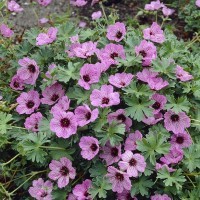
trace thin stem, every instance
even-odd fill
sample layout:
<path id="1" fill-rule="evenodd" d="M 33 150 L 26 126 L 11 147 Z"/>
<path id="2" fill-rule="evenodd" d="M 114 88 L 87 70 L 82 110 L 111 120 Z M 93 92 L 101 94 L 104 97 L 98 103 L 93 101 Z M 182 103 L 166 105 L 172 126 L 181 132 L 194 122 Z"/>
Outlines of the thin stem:
<path id="1" fill-rule="evenodd" d="M 28 130 L 26 128 L 14 126 L 10 126 L 13 128 L 19 129 Z"/>
<path id="2" fill-rule="evenodd" d="M 192 181 L 189 176 L 186 175 L 186 176 L 189 180 L 195 189 L 195 187 L 196 187 Z"/>
<path id="3" fill-rule="evenodd" d="M 107 23 L 108 23 L 108 19 L 106 14 L 105 11 L 104 7 L 101 1 L 100 3 L 99 3 L 102 10 L 102 11 Z"/>
<path id="4" fill-rule="evenodd" d="M 6 163 L 0 164 L 2 166 L 4 166 L 10 163 L 14 160 L 19 156 L 21 155 L 19 154 L 18 154 L 15 156 L 7 162 Z"/>
<path id="5" fill-rule="evenodd" d="M 47 149 L 60 150 L 65 150 L 67 149 L 59 147 L 45 146 L 41 146 L 39 147 Z"/>

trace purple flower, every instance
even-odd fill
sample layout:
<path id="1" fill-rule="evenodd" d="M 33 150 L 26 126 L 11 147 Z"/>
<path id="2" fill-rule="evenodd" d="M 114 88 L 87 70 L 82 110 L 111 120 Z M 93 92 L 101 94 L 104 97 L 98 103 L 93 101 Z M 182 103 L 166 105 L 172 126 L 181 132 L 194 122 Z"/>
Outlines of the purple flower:
<path id="1" fill-rule="evenodd" d="M 62 188 L 68 185 L 70 179 L 74 179 L 76 175 L 76 171 L 75 168 L 72 167 L 72 163 L 68 158 L 64 157 L 63 157 L 59 159 L 61 160 L 60 161 L 54 160 L 53 159 L 49 165 L 50 170 L 51 170 L 48 175 L 49 178 L 55 181 L 57 180 L 59 189 L 60 188 Z"/>
<path id="2" fill-rule="evenodd" d="M 75 186 L 73 190 L 73 194 L 75 195 L 77 200 L 88 200 L 92 199 L 89 195 L 88 191 L 89 189 L 92 185 L 92 181 L 88 179 L 85 180 L 81 183 L 83 184 L 79 184 Z"/>
<path id="3" fill-rule="evenodd" d="M 70 37 L 70 41 L 73 45 L 74 44 L 79 42 L 79 36 L 77 35 L 72 36 Z"/>
<path id="4" fill-rule="evenodd" d="M 111 75 L 109 78 L 109 83 L 113 85 L 118 88 L 122 88 L 128 86 L 131 82 L 134 76 L 130 73 L 126 73 L 122 72 L 124 73 L 116 73 L 115 75 Z"/>
<path id="5" fill-rule="evenodd" d="M 98 154 L 99 150 L 99 143 L 97 139 L 93 137 L 89 136 L 82 136 L 80 140 L 79 145 L 82 151 L 81 152 L 82 157 L 88 160 L 91 160 L 92 159 Z"/>
<path id="6" fill-rule="evenodd" d="M 151 196 L 151 200 L 171 200 L 171 199 L 168 195 L 164 194 L 165 195 L 158 194 L 154 194 L 156 195 Z"/>
<path id="7" fill-rule="evenodd" d="M 45 88 L 45 89 L 42 93 L 43 98 L 41 100 L 42 103 L 45 104 L 51 105 L 55 104 L 58 100 L 64 96 L 65 91 L 63 89 L 61 84 L 57 83 L 56 83 L 52 85 Z"/>
<path id="8" fill-rule="evenodd" d="M 103 107 L 101 108 L 108 107 L 114 105 L 118 105 L 120 102 L 120 97 L 118 92 L 114 92 L 113 86 L 109 85 L 102 85 L 101 89 L 99 90 L 95 89 L 93 90 L 91 95 L 90 96 L 90 100 L 92 105 L 94 106 L 98 106 Z"/>
<path id="9" fill-rule="evenodd" d="M 118 164 L 121 170 L 125 171 L 126 170 L 129 177 L 138 177 L 138 172 L 144 172 L 146 167 L 146 163 L 144 157 L 138 153 L 134 154 L 131 151 L 127 150 L 129 151 L 125 151 L 125 153 L 121 155 L 122 160 Z"/>
<path id="10" fill-rule="evenodd" d="M 38 126 L 41 121 L 43 117 L 41 113 L 39 112 L 35 113 L 34 113 L 29 117 L 27 117 L 24 124 L 25 128 L 31 131 L 36 132 L 38 131 Z"/>
<path id="11" fill-rule="evenodd" d="M 58 137 L 65 138 L 65 139 L 70 137 L 71 135 L 76 134 L 77 128 L 77 123 L 75 115 L 71 112 L 67 112 L 59 110 L 55 113 L 54 112 L 54 117 L 50 122 L 50 127 L 51 131 L 55 132 Z"/>
<path id="12" fill-rule="evenodd" d="M 146 4 L 145 6 L 145 10 L 154 11 L 155 10 L 159 10 L 162 6 L 163 8 L 163 3 L 160 3 L 160 0 L 156 0 L 158 1 L 153 1 L 149 3 L 151 4 Z"/>
<path id="13" fill-rule="evenodd" d="M 132 121 L 129 117 L 125 116 L 125 110 L 123 109 L 118 109 L 116 112 L 108 114 L 107 118 L 109 123 L 113 123 L 111 122 L 116 121 L 119 123 L 125 124 L 126 130 L 128 133 L 130 130 L 131 125 L 132 127 Z"/>
<path id="14" fill-rule="evenodd" d="M 190 135 L 185 131 L 180 133 L 179 133 L 175 135 L 175 134 L 171 136 L 171 140 L 170 142 L 172 146 L 178 146 L 180 148 L 184 148 L 188 147 L 192 144 L 192 140 Z"/>
<path id="15" fill-rule="evenodd" d="M 176 171 L 176 170 L 170 167 L 166 164 L 156 163 L 155 169 L 157 170 L 157 171 L 161 169 L 166 168 L 168 172 L 172 172 Z"/>
<path id="16" fill-rule="evenodd" d="M 165 128 L 169 131 L 171 131 L 176 134 L 184 132 L 184 129 L 190 127 L 190 118 L 184 113 L 186 112 L 180 112 L 177 114 L 170 110 L 164 114 L 164 124 Z"/>
<path id="17" fill-rule="evenodd" d="M 45 18 L 40 18 L 42 19 L 39 19 L 40 24 L 45 24 L 50 21 L 48 20 L 50 19 Z"/>
<path id="18" fill-rule="evenodd" d="M 195 3 L 197 7 L 200 7 L 200 0 L 196 0 L 196 2 Z"/>
<path id="19" fill-rule="evenodd" d="M 38 200 L 52 200 L 52 196 L 51 194 L 53 187 L 53 186 L 52 182 L 48 180 L 45 183 L 44 180 L 41 178 L 37 179 L 39 180 L 34 180 L 32 184 L 32 188 L 31 186 L 28 191 L 30 195 L 34 198 Z"/>
<path id="20" fill-rule="evenodd" d="M 70 0 L 70 4 L 74 6 L 81 7 L 87 4 L 87 1 L 85 0 Z"/>
<path id="21" fill-rule="evenodd" d="M 117 193 L 117 200 L 139 200 L 135 197 L 131 197 L 130 191 L 125 190 L 124 189 L 122 193 Z"/>
<path id="22" fill-rule="evenodd" d="M 24 83 L 34 85 L 38 77 L 39 73 L 39 67 L 38 67 L 36 62 L 34 61 L 36 60 L 33 60 L 27 57 L 23 57 L 25 58 L 19 60 L 18 63 L 21 67 L 17 70 L 17 74 L 20 79 L 23 80 Z"/>
<path id="23" fill-rule="evenodd" d="M 103 153 L 101 153 L 99 157 L 105 160 L 107 165 L 108 166 L 119 161 L 121 157 L 121 145 L 112 147 L 110 144 L 110 142 L 107 142 L 105 146 L 102 147 Z"/>
<path id="24" fill-rule="evenodd" d="M 142 81 L 146 83 L 150 82 L 148 81 L 151 80 L 153 78 L 157 77 L 158 73 L 156 72 L 154 72 L 149 69 L 145 68 L 142 72 L 138 72 L 136 75 L 138 80 Z"/>
<path id="25" fill-rule="evenodd" d="M 11 88 L 15 90 L 23 90 L 24 88 L 24 84 L 23 80 L 20 79 L 18 75 L 14 75 L 12 78 L 10 85 Z"/>
<path id="26" fill-rule="evenodd" d="M 165 6 L 163 6 L 162 11 L 164 16 L 168 17 L 168 16 L 172 15 L 175 11 L 176 10 L 168 8 Z"/>
<path id="27" fill-rule="evenodd" d="M 45 74 L 45 79 L 44 77 L 43 81 L 46 81 L 50 79 L 51 81 L 52 79 L 53 84 L 56 83 L 56 75 L 53 75 L 54 70 L 56 67 L 56 65 L 52 63 L 52 64 L 49 65 L 48 70 Z"/>
<path id="28" fill-rule="evenodd" d="M 18 98 L 17 99 L 18 107 L 17 105 L 16 111 L 20 114 L 30 114 L 32 113 L 39 107 L 40 103 L 39 93 L 36 91 L 32 90 L 30 91 L 26 93 L 27 92 L 22 92 Z"/>
<path id="29" fill-rule="evenodd" d="M 142 56 L 142 64 L 143 66 L 147 66 L 151 65 L 152 60 L 155 60 L 157 57 L 157 53 L 156 46 L 151 42 L 147 42 L 146 40 L 142 40 L 140 44 L 137 46 L 135 46 L 135 51 L 137 56 Z"/>
<path id="30" fill-rule="evenodd" d="M 14 32 L 5 24 L 1 24 L 0 27 L 0 32 L 3 37 L 5 37 L 9 38 L 13 36 Z"/>
<path id="31" fill-rule="evenodd" d="M 154 42 L 159 43 L 163 43 L 165 41 L 165 37 L 163 31 L 159 25 L 155 22 L 154 21 L 150 28 L 147 28 L 143 30 L 143 35 L 144 39 L 153 41 Z"/>
<path id="32" fill-rule="evenodd" d="M 124 147 L 125 150 L 128 151 L 126 150 L 132 151 L 137 149 L 137 146 L 136 141 L 140 140 L 142 139 L 142 135 L 140 131 L 136 130 L 135 133 L 130 133 L 126 139 Z"/>
<path id="33" fill-rule="evenodd" d="M 169 85 L 169 83 L 165 80 L 164 80 L 160 77 L 154 77 L 156 78 L 149 79 L 148 82 L 149 87 L 153 90 L 158 91 Z"/>
<path id="34" fill-rule="evenodd" d="M 150 117 L 146 117 L 141 121 L 148 125 L 154 125 L 158 123 L 159 121 L 163 120 L 163 114 L 161 113 L 157 113 L 159 114 L 156 114 Z"/>
<path id="35" fill-rule="evenodd" d="M 91 110 L 88 105 L 84 104 L 83 106 L 78 106 L 75 110 L 75 115 L 77 120 L 77 124 L 81 127 L 82 127 L 90 123 L 90 122 L 94 122 L 98 117 L 99 112 L 97 108 L 92 111 Z"/>
<path id="36" fill-rule="evenodd" d="M 95 64 L 84 64 L 80 71 L 80 73 L 81 79 L 79 79 L 78 84 L 85 89 L 88 90 L 90 89 L 90 85 L 94 83 L 98 83 L 100 78 L 101 73 L 100 72 L 100 68 L 99 70 Z"/>
<path id="37" fill-rule="evenodd" d="M 41 46 L 41 45 L 50 44 L 54 42 L 56 40 L 57 36 L 58 29 L 53 27 L 50 27 L 47 32 L 48 33 L 41 33 L 37 36 L 36 41 L 36 45 Z"/>
<path id="38" fill-rule="evenodd" d="M 108 169 L 108 174 L 106 175 L 109 179 L 109 180 L 112 184 L 112 191 L 114 192 L 121 193 L 125 190 L 126 190 L 130 191 L 131 187 L 131 182 L 127 173 L 121 171 L 112 166 L 109 166 Z"/>
<path id="39" fill-rule="evenodd" d="M 153 114 L 158 114 L 163 108 L 164 110 L 164 107 L 167 102 L 167 98 L 163 95 L 161 95 L 156 93 L 152 95 L 151 99 L 155 101 L 155 103 L 151 106 L 154 110 L 153 109 Z"/>
<path id="40" fill-rule="evenodd" d="M 8 2 L 7 7 L 9 11 L 18 13 L 23 11 L 24 10 L 21 6 L 20 8 L 20 5 L 13 0 L 12 0 Z"/>
<path id="41" fill-rule="evenodd" d="M 92 20 L 96 20 L 102 17 L 102 12 L 100 11 L 96 11 L 98 12 L 93 12 L 92 15 Z"/>
<path id="42" fill-rule="evenodd" d="M 70 193 L 67 198 L 66 200 L 77 200 L 76 196 L 74 194 Z"/>
<path id="43" fill-rule="evenodd" d="M 86 27 L 87 23 L 86 25 L 86 22 L 82 21 L 79 22 L 79 27 L 83 28 Z"/>
<path id="44" fill-rule="evenodd" d="M 124 23 L 117 22 L 113 25 L 109 25 L 107 29 L 107 35 L 106 35 L 108 39 L 113 41 L 120 42 L 124 37 L 126 33 L 126 28 L 124 24 Z"/>
<path id="45" fill-rule="evenodd" d="M 37 0 L 40 5 L 44 6 L 48 6 L 51 2 L 53 0 Z"/>
<path id="46" fill-rule="evenodd" d="M 180 66 L 177 65 L 176 68 L 176 76 L 178 80 L 179 78 L 182 82 L 186 82 L 194 78 L 193 77 L 192 75 L 191 75 Z"/>

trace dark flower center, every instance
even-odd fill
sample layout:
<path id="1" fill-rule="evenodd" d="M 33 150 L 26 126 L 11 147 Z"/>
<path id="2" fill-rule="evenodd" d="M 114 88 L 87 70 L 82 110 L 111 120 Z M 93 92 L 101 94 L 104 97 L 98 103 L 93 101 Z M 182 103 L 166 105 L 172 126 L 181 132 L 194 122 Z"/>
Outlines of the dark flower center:
<path id="1" fill-rule="evenodd" d="M 34 73 L 36 72 L 36 70 L 35 66 L 31 64 L 31 65 L 28 66 L 28 68 L 29 72 Z"/>
<path id="2" fill-rule="evenodd" d="M 18 88 L 19 87 L 19 83 L 15 81 L 14 84 L 13 84 L 15 88 Z"/>
<path id="3" fill-rule="evenodd" d="M 51 100 L 55 102 L 56 101 L 58 100 L 59 96 L 58 94 L 53 94 L 53 97 L 52 95 Z"/>
<path id="4" fill-rule="evenodd" d="M 179 116 L 177 114 L 173 114 L 171 117 L 171 119 L 173 122 L 177 122 L 179 120 Z"/>
<path id="5" fill-rule="evenodd" d="M 62 168 L 60 170 L 61 175 L 63 176 L 67 176 L 69 174 L 69 170 L 66 166 L 62 166 Z"/>
<path id="6" fill-rule="evenodd" d="M 42 192 L 41 197 L 46 197 L 47 196 L 47 192 L 43 191 L 43 194 Z"/>
<path id="7" fill-rule="evenodd" d="M 29 109 L 32 108 L 33 108 L 34 104 L 35 105 L 33 101 L 28 101 L 27 104 L 26 104 Z"/>
<path id="8" fill-rule="evenodd" d="M 90 79 L 89 75 L 85 75 L 84 74 L 83 79 L 85 82 L 89 82 L 90 80 Z"/>
<path id="9" fill-rule="evenodd" d="M 67 128 L 70 124 L 70 120 L 67 118 L 63 118 L 62 120 L 61 118 L 60 124 L 61 122 L 61 126 Z"/>
<path id="10" fill-rule="evenodd" d="M 120 84 L 121 86 L 125 86 L 126 85 L 125 82 L 121 82 Z"/>
<path id="11" fill-rule="evenodd" d="M 122 32 L 118 31 L 116 34 L 116 36 L 119 40 L 122 36 Z"/>
<path id="12" fill-rule="evenodd" d="M 84 196 L 86 197 L 90 196 L 89 195 L 88 191 L 85 191 Z"/>
<path id="13" fill-rule="evenodd" d="M 110 98 L 104 97 L 103 96 L 102 103 L 103 104 L 108 104 L 110 100 L 108 99 Z"/>
<path id="14" fill-rule="evenodd" d="M 34 128 L 37 130 L 38 128 L 38 124 L 35 124 Z"/>
<path id="15" fill-rule="evenodd" d="M 137 162 L 133 157 L 129 162 L 130 166 L 135 166 Z"/>
<path id="16" fill-rule="evenodd" d="M 179 144 L 183 144 L 184 140 L 184 138 L 180 136 L 176 138 L 176 142 Z"/>
<path id="17" fill-rule="evenodd" d="M 118 57 L 118 53 L 114 52 L 109 56 L 113 59 L 116 59 L 114 58 Z"/>
<path id="18" fill-rule="evenodd" d="M 147 55 L 147 53 L 143 50 L 139 52 L 142 57 L 146 57 Z"/>
<path id="19" fill-rule="evenodd" d="M 113 157 L 117 157 L 118 155 L 118 149 L 115 147 L 111 149 L 111 154 Z"/>
<path id="20" fill-rule="evenodd" d="M 125 122 L 126 118 L 124 115 L 125 114 L 121 114 L 117 116 L 117 120 L 122 120 L 120 121 Z"/>
<path id="21" fill-rule="evenodd" d="M 115 174 L 116 179 L 120 181 L 123 181 L 124 179 L 124 178 L 123 174 L 122 174 L 118 172 Z"/>
<path id="22" fill-rule="evenodd" d="M 94 142 L 90 147 L 92 151 L 96 151 L 98 148 L 96 144 Z"/>
<path id="23" fill-rule="evenodd" d="M 156 110 L 160 108 L 161 104 L 159 102 L 155 102 L 152 106 L 155 110 L 156 108 Z"/>
<path id="24" fill-rule="evenodd" d="M 91 119 L 91 112 L 87 112 L 89 113 L 86 113 L 85 117 L 88 121 L 89 120 Z"/>

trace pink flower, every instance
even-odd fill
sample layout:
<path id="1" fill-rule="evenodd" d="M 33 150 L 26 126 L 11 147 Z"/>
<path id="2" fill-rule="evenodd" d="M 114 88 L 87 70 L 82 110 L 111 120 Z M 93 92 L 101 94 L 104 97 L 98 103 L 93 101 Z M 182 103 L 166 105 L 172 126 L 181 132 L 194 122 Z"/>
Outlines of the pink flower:
<path id="1" fill-rule="evenodd" d="M 39 107 L 40 103 L 39 93 L 36 91 L 32 90 L 30 91 L 26 93 L 27 92 L 22 92 L 18 98 L 17 99 L 18 107 L 17 105 L 16 111 L 20 114 L 30 114 L 32 113 Z"/>
<path id="2" fill-rule="evenodd" d="M 132 120 L 128 117 L 125 116 L 125 110 L 123 109 L 118 109 L 116 112 L 108 114 L 107 118 L 109 123 L 113 123 L 111 122 L 116 121 L 121 124 L 121 123 L 124 124 L 125 124 L 126 130 L 127 132 L 130 131 L 130 127 L 132 126 Z"/>
<path id="3" fill-rule="evenodd" d="M 157 53 L 156 46 L 151 42 L 147 42 L 146 40 L 142 40 L 140 44 L 137 46 L 135 46 L 135 51 L 137 56 L 142 56 L 142 64 L 143 66 L 147 66 L 151 65 L 152 60 L 155 60 L 157 57 Z"/>
<path id="4" fill-rule="evenodd" d="M 42 19 L 39 19 L 40 24 L 45 24 L 50 21 L 48 20 L 50 19 L 45 18 L 40 18 Z"/>
<path id="5" fill-rule="evenodd" d="M 168 16 L 167 17 L 173 14 L 175 11 L 176 10 L 168 8 L 165 6 L 163 6 L 162 11 L 164 16 Z"/>
<path id="6" fill-rule="evenodd" d="M 149 3 L 151 4 L 146 4 L 145 6 L 145 10 L 154 11 L 155 10 L 159 10 L 162 6 L 163 8 L 163 3 L 160 3 L 160 0 L 156 0 L 158 1 L 153 1 Z"/>
<path id="7" fill-rule="evenodd" d="M 137 145 L 136 143 L 137 141 L 142 139 L 142 135 L 140 131 L 136 130 L 135 133 L 130 133 L 126 139 L 124 147 L 125 150 L 128 151 L 126 150 L 132 151 L 137 149 Z"/>
<path id="8" fill-rule="evenodd" d="M 200 7 L 200 0 L 196 0 L 196 2 L 195 3 L 197 7 Z"/>
<path id="9" fill-rule="evenodd" d="M 79 145 L 81 149 L 81 154 L 84 159 L 91 160 L 98 154 L 99 150 L 99 143 L 97 139 L 93 137 L 89 136 L 82 136 L 80 140 Z"/>
<path id="10" fill-rule="evenodd" d="M 106 175 L 109 179 L 109 180 L 112 184 L 112 191 L 114 192 L 121 193 L 125 190 L 126 190 L 130 191 L 131 187 L 131 182 L 127 173 L 121 171 L 112 166 L 109 166 L 108 169 L 108 174 Z"/>
<path id="11" fill-rule="evenodd" d="M 74 179 L 76 175 L 76 171 L 75 168 L 72 167 L 72 163 L 68 158 L 64 157 L 63 157 L 59 160 L 61 161 L 54 160 L 53 159 L 49 165 L 50 170 L 51 170 L 48 175 L 49 178 L 55 181 L 57 180 L 59 189 L 60 188 L 62 188 L 68 185 L 70 179 Z"/>
<path id="12" fill-rule="evenodd" d="M 45 88 L 45 89 L 42 93 L 43 98 L 41 100 L 42 104 L 46 104 L 51 105 L 55 104 L 58 100 L 64 96 L 65 91 L 63 89 L 61 84 L 57 83 L 56 83 L 52 85 Z"/>
<path id="13" fill-rule="evenodd" d="M 70 4 L 74 6 L 81 7 L 87 4 L 87 1 L 85 0 L 70 0 Z"/>
<path id="14" fill-rule="evenodd" d="M 70 41 L 73 45 L 74 44 L 79 42 L 79 36 L 77 35 L 72 36 L 70 37 Z"/>
<path id="15" fill-rule="evenodd" d="M 20 79 L 23 80 L 24 83 L 34 85 L 39 75 L 39 68 L 36 62 L 34 61 L 36 60 L 33 60 L 27 57 L 23 57 L 25 58 L 19 60 L 18 63 L 21 67 L 17 70 L 17 74 Z"/>
<path id="16" fill-rule="evenodd" d="M 92 105 L 94 106 L 98 106 L 103 107 L 101 108 L 108 107 L 114 105 L 118 105 L 120 102 L 120 97 L 118 92 L 114 92 L 113 86 L 109 85 L 102 85 L 101 89 L 99 90 L 95 89 L 93 90 L 91 95 L 90 96 L 90 100 Z"/>
<path id="17" fill-rule="evenodd" d="M 161 95 L 156 93 L 152 95 L 151 99 L 155 101 L 155 102 L 152 106 L 152 107 L 154 110 L 153 109 L 153 114 L 158 114 L 163 108 L 164 110 L 164 107 L 167 102 L 167 98 L 163 95 Z"/>
<path id="18" fill-rule="evenodd" d="M 109 69 L 110 65 L 109 64 L 105 62 L 100 62 L 102 63 L 98 62 L 95 64 L 94 64 L 96 68 L 97 68 L 101 71 L 99 72 L 102 73 Z"/>
<path id="19" fill-rule="evenodd" d="M 102 12 L 100 11 L 96 11 L 98 12 L 93 12 L 92 15 L 92 20 L 96 20 L 102 17 Z"/>
<path id="20" fill-rule="evenodd" d="M 144 157 L 138 153 L 134 154 L 130 151 L 125 151 L 125 153 L 120 157 L 122 157 L 122 161 L 120 161 L 118 165 L 119 165 L 121 170 L 125 171 L 126 170 L 129 177 L 138 177 L 138 172 L 144 172 L 146 167 L 146 163 Z"/>
<path id="21" fill-rule="evenodd" d="M 38 131 L 38 126 L 41 121 L 43 117 L 41 113 L 39 112 L 35 113 L 34 113 L 29 117 L 27 117 L 24 124 L 25 128 L 31 131 L 36 132 Z"/>
<path id="22" fill-rule="evenodd" d="M 20 79 L 18 75 L 14 75 L 12 78 L 10 85 L 11 88 L 15 90 L 23 90 L 24 88 L 24 84 L 23 80 Z"/>
<path id="23" fill-rule="evenodd" d="M 50 127 L 51 131 L 55 132 L 58 137 L 65 138 L 65 139 L 70 137 L 71 135 L 76 134 L 77 128 L 77 121 L 75 115 L 71 112 L 67 112 L 58 110 L 55 114 L 54 112 L 54 117 L 50 122 Z"/>
<path id="24" fill-rule="evenodd" d="M 102 147 L 103 153 L 101 153 L 99 157 L 105 160 L 107 165 L 108 166 L 119 161 L 121 157 L 121 145 L 112 147 L 110 144 L 110 142 L 107 142 L 105 146 Z"/>
<path id="25" fill-rule="evenodd" d="M 87 23 L 86 25 L 86 22 L 82 21 L 79 22 L 79 27 L 83 28 L 86 27 Z"/>
<path id="26" fill-rule="evenodd" d="M 74 194 L 70 193 L 67 198 L 66 200 L 77 200 L 76 196 Z"/>
<path id="27" fill-rule="evenodd" d="M 7 7 L 9 11 L 19 13 L 17 12 L 22 12 L 24 10 L 21 6 L 20 8 L 20 5 L 13 0 L 12 0 L 8 2 Z"/>
<path id="28" fill-rule="evenodd" d="M 126 28 L 124 24 L 124 23 L 117 22 L 113 25 L 109 25 L 107 29 L 107 35 L 106 35 L 108 39 L 113 41 L 120 42 L 124 37 L 126 33 Z"/>
<path id="29" fill-rule="evenodd" d="M 79 79 L 78 84 L 85 89 L 88 90 L 90 89 L 90 85 L 94 83 L 98 83 L 100 78 L 101 73 L 100 72 L 100 68 L 99 70 L 95 64 L 84 64 L 80 71 L 80 73 L 81 79 Z"/>
<path id="30" fill-rule="evenodd" d="M 176 171 L 176 170 L 170 167 L 166 164 L 164 164 L 156 163 L 155 169 L 157 170 L 157 171 L 161 169 L 166 168 L 168 172 L 172 172 Z"/>
<path id="31" fill-rule="evenodd" d="M 165 41 L 165 37 L 163 31 L 159 25 L 155 22 L 153 22 L 152 26 L 149 28 L 144 29 L 143 31 L 143 35 L 144 39 L 154 41 L 152 42 L 163 43 Z"/>
<path id="32" fill-rule="evenodd" d="M 177 65 L 176 68 L 176 76 L 178 80 L 179 78 L 182 82 L 186 82 L 194 78 L 193 77 L 192 75 L 191 75 L 187 72 L 180 66 Z"/>
<path id="33" fill-rule="evenodd" d="M 88 200 L 93 199 L 89 196 L 88 189 L 89 191 L 89 187 L 90 189 L 92 185 L 92 181 L 88 179 L 86 179 L 86 180 L 81 183 L 83 184 L 79 184 L 75 186 L 73 190 L 73 194 L 75 195 L 76 199 L 77 200 Z"/>
<path id="34" fill-rule="evenodd" d="M 31 196 L 37 200 L 52 200 L 52 196 L 51 193 L 53 189 L 53 185 L 51 181 L 47 180 L 49 181 L 43 182 L 45 181 L 41 178 L 37 179 L 39 180 L 34 180 L 32 184 L 32 188 L 31 186 L 28 191 Z"/>
<path id="35" fill-rule="evenodd" d="M 48 33 L 41 33 L 37 36 L 36 41 L 36 45 L 41 46 L 41 45 L 50 44 L 54 42 L 56 40 L 57 36 L 58 29 L 53 27 L 50 27 L 47 32 Z"/>
<path id="36" fill-rule="evenodd" d="M 180 112 L 177 114 L 170 110 L 168 111 L 164 114 L 164 124 L 165 128 L 169 131 L 171 131 L 176 134 L 184 132 L 184 129 L 190 127 L 190 118 L 184 113 L 186 112 Z"/>
<path id="37" fill-rule="evenodd" d="M 141 121 L 148 125 L 154 125 L 158 123 L 159 121 L 163 120 L 163 116 L 162 113 L 157 113 L 159 114 L 156 114 L 151 117 L 146 117 Z"/>
<path id="38" fill-rule="evenodd" d="M 180 148 L 184 148 L 188 147 L 192 144 L 192 140 L 190 135 L 185 131 L 180 133 L 179 133 L 175 135 L 175 134 L 171 136 L 171 140 L 170 142 L 172 146 L 178 146 Z"/>
<path id="39" fill-rule="evenodd" d="M 154 77 L 156 78 L 152 78 L 148 80 L 148 84 L 151 89 L 154 90 L 158 91 L 169 85 L 168 81 L 164 80 L 160 77 Z"/>
<path id="40" fill-rule="evenodd" d="M 124 73 L 116 73 L 115 75 L 111 75 L 109 78 L 109 83 L 113 85 L 118 88 L 122 88 L 128 86 L 131 82 L 134 76 L 130 73 L 126 73 L 122 72 Z"/>
<path id="41" fill-rule="evenodd" d="M 165 195 L 158 194 L 154 194 L 156 195 L 151 196 L 151 200 L 171 200 L 171 199 L 168 195 L 164 194 Z"/>
<path id="42" fill-rule="evenodd" d="M 136 75 L 138 80 L 148 83 L 151 79 L 157 77 L 158 73 L 156 72 L 151 71 L 150 69 L 144 68 L 142 72 L 138 72 Z"/>
<path id="43" fill-rule="evenodd" d="M 68 55 L 70 58 L 75 57 L 76 57 L 76 54 L 75 49 L 77 48 L 81 48 L 81 44 L 79 43 L 73 43 L 69 46 L 65 46 L 67 47 L 67 50 L 65 51 Z"/>
<path id="44" fill-rule="evenodd" d="M 125 190 L 124 189 L 122 193 L 117 193 L 117 200 L 139 200 L 135 197 L 131 197 L 130 191 Z"/>
<path id="45" fill-rule="evenodd" d="M 8 38 L 13 36 L 14 32 L 5 24 L 1 24 L 0 27 L 0 32 L 3 37 L 7 37 Z"/>
<path id="46" fill-rule="evenodd" d="M 46 77 L 42 80 L 46 81 L 50 79 L 51 81 L 52 79 L 53 84 L 56 83 L 56 75 L 53 75 L 54 70 L 56 67 L 56 65 L 52 63 L 52 64 L 49 65 L 48 70 L 45 74 Z"/>
<path id="47" fill-rule="evenodd" d="M 51 2 L 53 0 L 37 0 L 40 5 L 44 6 L 48 6 Z"/>
<path id="48" fill-rule="evenodd" d="M 98 117 L 99 112 L 97 108 L 92 111 L 91 110 L 88 105 L 84 104 L 83 106 L 78 106 L 75 110 L 75 114 L 77 121 L 78 125 L 82 127 L 90 123 L 90 122 L 94 122 Z"/>

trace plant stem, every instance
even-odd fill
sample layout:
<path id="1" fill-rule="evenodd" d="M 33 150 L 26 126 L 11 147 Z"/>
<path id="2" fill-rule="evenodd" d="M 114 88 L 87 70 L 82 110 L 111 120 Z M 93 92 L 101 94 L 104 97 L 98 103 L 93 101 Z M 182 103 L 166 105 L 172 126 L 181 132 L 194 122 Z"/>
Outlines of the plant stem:
<path id="1" fill-rule="evenodd" d="M 45 146 L 41 146 L 39 147 L 47 149 L 60 150 L 65 150 L 67 149 L 59 147 Z"/>
<path id="2" fill-rule="evenodd" d="M 14 160 L 19 156 L 21 155 L 19 154 L 18 154 L 15 156 L 7 162 L 2 164 L 0 164 L 0 166 L 4 166 L 10 163 Z"/>
<path id="3" fill-rule="evenodd" d="M 102 11 L 108 25 L 108 20 L 107 16 L 105 12 L 104 6 L 103 5 L 101 1 L 100 3 L 99 3 L 102 10 Z"/>

